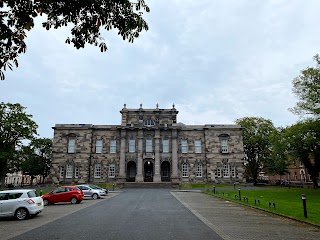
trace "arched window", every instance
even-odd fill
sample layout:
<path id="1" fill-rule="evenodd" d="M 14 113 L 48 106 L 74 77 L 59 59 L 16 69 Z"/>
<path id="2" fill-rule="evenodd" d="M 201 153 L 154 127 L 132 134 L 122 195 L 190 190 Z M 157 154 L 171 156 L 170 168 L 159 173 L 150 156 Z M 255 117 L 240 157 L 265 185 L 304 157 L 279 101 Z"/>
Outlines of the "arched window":
<path id="1" fill-rule="evenodd" d="M 196 177 L 202 177 L 202 165 L 199 161 L 196 166 Z"/>
<path id="2" fill-rule="evenodd" d="M 71 164 L 67 164 L 69 165 L 66 165 L 66 178 L 72 178 L 73 174 L 73 166 Z"/>
<path id="3" fill-rule="evenodd" d="M 182 177 L 188 177 L 189 173 L 188 175 L 188 164 L 187 163 L 183 163 L 182 166 Z"/>
<path id="4" fill-rule="evenodd" d="M 147 119 L 144 121 L 144 125 L 148 127 L 154 126 L 155 124 L 155 122 L 151 119 Z"/>

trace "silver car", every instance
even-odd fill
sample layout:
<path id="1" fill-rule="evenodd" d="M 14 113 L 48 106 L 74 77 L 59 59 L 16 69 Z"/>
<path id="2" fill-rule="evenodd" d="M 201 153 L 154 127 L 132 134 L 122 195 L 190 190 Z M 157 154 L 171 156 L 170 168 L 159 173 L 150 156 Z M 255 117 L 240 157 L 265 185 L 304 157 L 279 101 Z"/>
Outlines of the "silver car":
<path id="1" fill-rule="evenodd" d="M 95 189 L 91 187 L 88 185 L 76 185 L 77 187 L 83 191 L 84 195 L 84 197 L 89 197 L 93 199 L 97 199 L 102 197 L 100 196 L 106 196 L 107 194 L 105 190 L 99 189 Z"/>
<path id="2" fill-rule="evenodd" d="M 44 206 L 42 198 L 37 196 L 36 190 L 32 189 L 18 189 L 14 190 L 10 190 L 0 191 L 0 216 L 9 217 L 7 216 L 15 217 L 20 220 L 26 219 L 30 216 L 34 216 L 39 214 L 43 210 Z"/>

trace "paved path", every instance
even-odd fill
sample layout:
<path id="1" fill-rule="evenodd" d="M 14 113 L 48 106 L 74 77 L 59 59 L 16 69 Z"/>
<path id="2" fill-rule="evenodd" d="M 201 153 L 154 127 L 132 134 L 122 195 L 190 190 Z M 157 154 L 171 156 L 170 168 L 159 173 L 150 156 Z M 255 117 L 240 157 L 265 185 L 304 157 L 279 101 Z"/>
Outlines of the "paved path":
<path id="1" fill-rule="evenodd" d="M 218 199 L 209 195 L 204 194 L 197 192 L 172 192 L 173 195 L 185 206 L 221 237 L 226 240 L 236 239 L 241 240 L 257 239 L 262 240 L 278 239 L 293 240 L 305 239 L 320 240 L 320 229 L 312 226 L 299 223 L 298 222 L 272 215 L 224 200 Z"/>

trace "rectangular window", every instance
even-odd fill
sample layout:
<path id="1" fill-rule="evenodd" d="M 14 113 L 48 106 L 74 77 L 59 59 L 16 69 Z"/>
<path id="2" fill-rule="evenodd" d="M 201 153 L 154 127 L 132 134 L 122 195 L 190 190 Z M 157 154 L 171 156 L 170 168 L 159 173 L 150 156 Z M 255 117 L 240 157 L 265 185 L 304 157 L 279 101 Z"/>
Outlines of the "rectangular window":
<path id="1" fill-rule="evenodd" d="M 181 140 L 181 153 L 188 153 L 188 149 L 187 140 Z"/>
<path id="2" fill-rule="evenodd" d="M 182 166 L 182 177 L 188 177 L 188 167 L 187 163 L 183 163 Z"/>
<path id="3" fill-rule="evenodd" d="M 115 176 L 115 164 L 110 164 L 109 167 L 109 176 L 108 174 L 109 178 L 114 178 Z"/>
<path id="4" fill-rule="evenodd" d="M 195 140 L 194 144 L 195 142 L 195 153 L 201 153 L 201 140 Z"/>
<path id="5" fill-rule="evenodd" d="M 162 140 L 163 148 L 163 153 L 169 153 L 169 140 L 168 139 L 164 139 Z"/>
<path id="6" fill-rule="evenodd" d="M 94 178 L 100 178 L 101 176 L 101 165 L 99 164 L 95 164 L 94 173 Z"/>
<path id="7" fill-rule="evenodd" d="M 148 153 L 152 152 L 152 139 L 146 139 L 146 152 Z"/>
<path id="8" fill-rule="evenodd" d="M 102 153 L 103 142 L 102 139 L 98 139 L 97 141 L 96 139 L 96 153 Z"/>
<path id="9" fill-rule="evenodd" d="M 110 153 L 116 153 L 116 140 L 110 140 Z"/>
<path id="10" fill-rule="evenodd" d="M 68 164 L 66 167 L 66 178 L 72 178 L 73 174 L 73 166 Z"/>
<path id="11" fill-rule="evenodd" d="M 196 166 L 196 177 L 202 177 L 202 166 L 199 162 Z"/>
<path id="12" fill-rule="evenodd" d="M 236 177 L 236 168 L 235 167 L 231 167 L 231 175 L 232 177 Z"/>
<path id="13" fill-rule="evenodd" d="M 60 174 L 60 178 L 64 178 L 64 166 L 60 166 L 60 173 L 59 176 Z"/>
<path id="14" fill-rule="evenodd" d="M 226 139 L 221 139 L 221 152 L 224 153 L 228 153 L 228 140 Z"/>
<path id="15" fill-rule="evenodd" d="M 131 152 L 131 153 L 135 152 L 135 140 L 130 139 L 129 142 L 129 152 Z"/>
<path id="16" fill-rule="evenodd" d="M 77 178 L 79 177 L 79 166 L 75 166 L 74 169 L 74 177 Z"/>
<path id="17" fill-rule="evenodd" d="M 221 177 L 221 167 L 218 167 L 217 170 L 217 177 Z"/>
<path id="18" fill-rule="evenodd" d="M 298 173 L 294 172 L 294 180 L 297 180 L 298 179 L 297 174 Z"/>
<path id="19" fill-rule="evenodd" d="M 75 138 L 69 138 L 68 141 L 68 153 L 75 153 Z"/>
<path id="20" fill-rule="evenodd" d="M 228 163 L 224 163 L 223 168 L 223 177 L 229 177 L 229 164 Z"/>

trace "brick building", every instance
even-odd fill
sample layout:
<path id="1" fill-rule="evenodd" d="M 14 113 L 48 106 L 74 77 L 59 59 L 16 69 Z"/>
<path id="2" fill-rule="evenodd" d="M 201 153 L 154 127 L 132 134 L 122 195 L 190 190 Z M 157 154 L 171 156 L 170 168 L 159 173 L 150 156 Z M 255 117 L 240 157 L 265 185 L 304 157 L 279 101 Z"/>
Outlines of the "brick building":
<path id="1" fill-rule="evenodd" d="M 182 182 L 241 182 L 245 180 L 243 176 L 244 171 L 243 160 L 244 156 L 241 127 L 237 125 L 217 125 L 213 124 L 197 125 L 187 125 L 177 122 L 178 112 L 174 106 L 170 109 L 161 109 L 157 106 L 153 109 L 143 109 L 142 104 L 136 109 L 128 109 L 125 104 L 121 112 L 121 125 L 56 124 L 54 128 L 53 153 L 53 165 L 51 171 L 51 178 L 54 183 L 115 182 L 119 183 L 130 182 L 171 182 L 175 184 Z"/>

